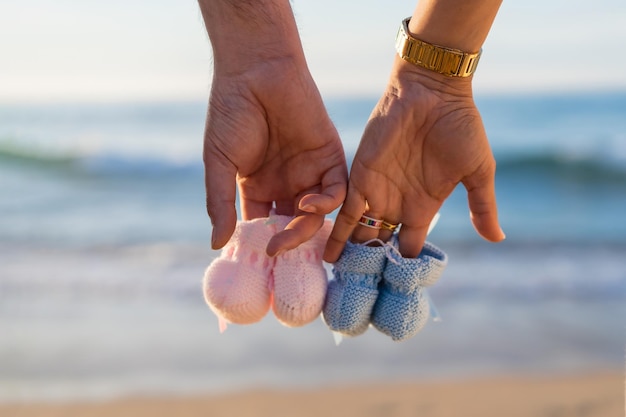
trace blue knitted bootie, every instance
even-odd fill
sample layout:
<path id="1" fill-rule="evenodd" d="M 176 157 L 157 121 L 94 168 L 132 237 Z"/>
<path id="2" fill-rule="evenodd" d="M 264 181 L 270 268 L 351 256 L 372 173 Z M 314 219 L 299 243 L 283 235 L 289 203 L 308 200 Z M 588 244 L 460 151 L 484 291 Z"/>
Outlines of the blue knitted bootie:
<path id="1" fill-rule="evenodd" d="M 423 288 L 433 284 L 438 280 L 447 264 L 447 256 L 441 249 L 426 241 L 419 256 L 412 259 L 400 257 L 399 253 L 391 254 L 383 272 L 383 278 L 379 288 L 379 295 L 373 310 L 371 321 L 373 326 L 396 341 L 402 341 L 412 337 L 422 329 L 429 317 L 430 307 Z M 397 235 L 394 235 L 390 243 L 397 248 L 398 244 Z"/>
<path id="2" fill-rule="evenodd" d="M 331 330 L 347 336 L 356 336 L 365 332 L 369 326 L 372 310 L 378 296 L 378 287 L 387 258 L 387 250 L 385 246 L 369 246 L 361 244 L 356 244 L 348 241 L 340 258 L 333 266 L 333 279 L 329 282 L 325 304 L 323 310 L 323 317 L 326 323 Z"/>

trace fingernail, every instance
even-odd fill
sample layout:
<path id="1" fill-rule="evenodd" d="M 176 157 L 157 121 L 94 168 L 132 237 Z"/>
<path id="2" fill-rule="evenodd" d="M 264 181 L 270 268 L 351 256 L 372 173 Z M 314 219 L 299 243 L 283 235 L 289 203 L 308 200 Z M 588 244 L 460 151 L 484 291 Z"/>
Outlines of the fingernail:
<path id="1" fill-rule="evenodd" d="M 308 204 L 307 204 L 300 207 L 300 210 L 311 213 L 315 213 L 316 211 L 316 207 L 312 205 Z"/>
<path id="2" fill-rule="evenodd" d="M 500 228 L 501 238 L 501 240 L 505 240 L 506 239 L 506 235 L 502 229 L 503 228 Z"/>
<path id="3" fill-rule="evenodd" d="M 282 249 L 280 250 L 274 254 L 274 257 L 278 257 L 287 251 L 284 249 Z"/>
<path id="4" fill-rule="evenodd" d="M 215 246 L 215 242 L 216 238 L 215 233 L 215 229 L 213 229 L 211 235 L 211 245 L 213 249 Z"/>

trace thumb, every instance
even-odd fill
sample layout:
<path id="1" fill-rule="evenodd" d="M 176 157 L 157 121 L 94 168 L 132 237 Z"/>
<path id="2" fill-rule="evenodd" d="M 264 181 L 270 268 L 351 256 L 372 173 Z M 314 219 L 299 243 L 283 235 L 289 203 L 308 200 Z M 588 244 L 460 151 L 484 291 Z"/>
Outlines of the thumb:
<path id="1" fill-rule="evenodd" d="M 213 249 L 220 249 L 227 243 L 235 230 L 237 219 L 237 215 L 235 206 L 236 190 L 236 167 L 228 161 L 226 161 L 222 155 L 218 155 L 205 149 L 205 155 L 204 159 L 205 171 L 206 206 L 213 227 L 211 243 Z"/>
<path id="2" fill-rule="evenodd" d="M 298 202 L 298 208 L 305 212 L 325 215 L 330 213 L 339 207 L 343 203 L 347 193 L 348 175 L 347 169 L 345 162 L 335 166 L 328 170 L 322 179 L 321 190 L 320 194 L 307 194 Z"/>
<path id="3" fill-rule="evenodd" d="M 492 160 L 488 167 L 482 167 L 471 175 L 462 181 L 468 193 L 468 199 L 471 221 L 478 234 L 488 241 L 497 242 L 504 240 L 506 236 L 499 225 L 495 192 L 495 162 Z"/>
<path id="4" fill-rule="evenodd" d="M 286 226 L 284 230 L 277 233 L 269 241 L 265 252 L 270 256 L 276 256 L 285 251 L 293 249 L 312 238 L 324 224 L 324 216 L 313 214 L 303 214 L 296 217 Z"/>

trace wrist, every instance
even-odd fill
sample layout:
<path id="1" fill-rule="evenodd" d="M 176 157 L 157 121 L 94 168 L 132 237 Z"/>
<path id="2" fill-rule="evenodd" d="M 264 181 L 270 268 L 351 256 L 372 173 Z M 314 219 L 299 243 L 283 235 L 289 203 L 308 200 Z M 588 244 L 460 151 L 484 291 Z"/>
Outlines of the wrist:
<path id="1" fill-rule="evenodd" d="M 449 95 L 459 97 L 468 98 L 472 98 L 472 80 L 473 76 L 465 77 L 450 77 L 440 73 L 415 65 L 404 60 L 400 56 L 396 55 L 393 63 L 390 82 L 390 87 L 396 88 L 401 91 L 418 85 L 432 91 L 442 95 Z"/>
<path id="2" fill-rule="evenodd" d="M 288 0 L 200 0 L 199 3 L 213 50 L 213 61 L 216 72 L 239 72 L 269 61 L 291 61 L 305 64 L 304 56 L 294 16 Z"/>
<path id="3" fill-rule="evenodd" d="M 460 77 L 465 78 L 471 76 L 475 71 L 479 61 L 482 50 L 476 53 L 470 53 L 455 49 L 434 45 L 416 38 L 412 36 L 408 28 L 408 24 L 410 18 L 403 20 L 398 32 L 396 39 L 396 51 L 400 57 L 414 65 L 451 77 Z"/>

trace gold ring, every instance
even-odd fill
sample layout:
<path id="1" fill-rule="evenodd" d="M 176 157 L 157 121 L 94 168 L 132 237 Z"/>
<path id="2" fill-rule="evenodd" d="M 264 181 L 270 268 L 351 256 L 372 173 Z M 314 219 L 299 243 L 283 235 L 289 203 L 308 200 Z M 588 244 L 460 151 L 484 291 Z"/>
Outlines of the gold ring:
<path id="1" fill-rule="evenodd" d="M 383 220 L 381 227 L 383 229 L 388 230 L 393 232 L 394 231 L 398 228 L 399 224 L 393 224 Z"/>
<path id="2" fill-rule="evenodd" d="M 384 221 L 381 219 L 375 219 L 365 215 L 362 215 L 361 218 L 358 223 L 366 227 L 379 230 L 383 225 Z"/>

